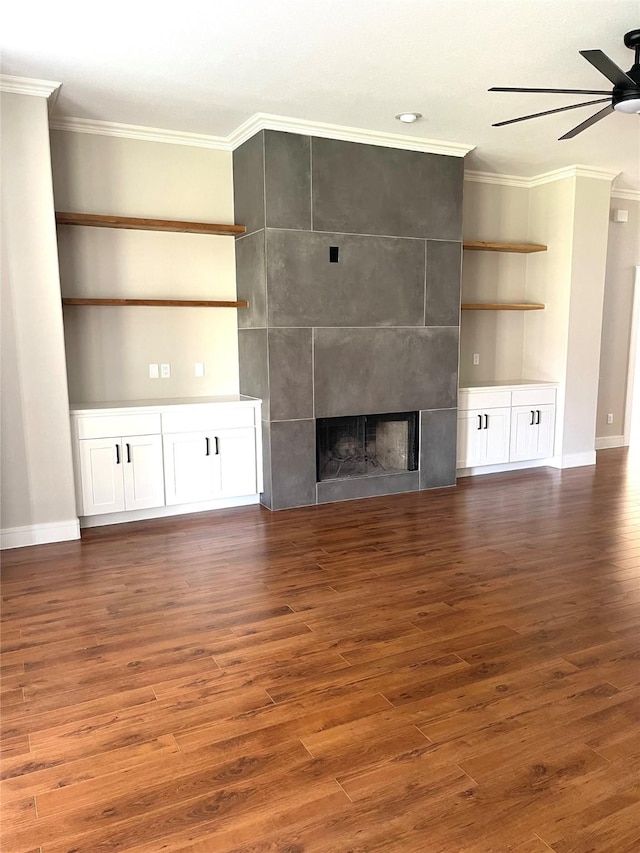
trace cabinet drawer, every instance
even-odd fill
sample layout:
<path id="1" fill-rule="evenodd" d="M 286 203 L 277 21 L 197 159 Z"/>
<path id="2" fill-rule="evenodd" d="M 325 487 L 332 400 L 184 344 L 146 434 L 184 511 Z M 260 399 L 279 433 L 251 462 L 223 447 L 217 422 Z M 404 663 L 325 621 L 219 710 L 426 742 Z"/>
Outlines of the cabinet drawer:
<path id="1" fill-rule="evenodd" d="M 512 396 L 512 406 L 530 406 L 550 404 L 555 404 L 556 392 L 555 388 L 536 388 L 538 389 L 522 390 L 513 391 Z"/>
<path id="2" fill-rule="evenodd" d="M 458 404 L 458 409 L 464 411 L 472 409 L 496 408 L 509 407 L 511 404 L 511 391 L 470 391 L 462 388 L 459 393 Z"/>
<path id="3" fill-rule="evenodd" d="M 128 415 L 108 415 L 82 416 L 77 418 L 78 439 L 86 439 L 129 436 L 160 434 L 160 415 L 156 413 L 141 413 Z"/>
<path id="4" fill-rule="evenodd" d="M 201 405 L 187 410 L 166 412 L 162 414 L 162 433 L 169 433 L 199 431 L 210 431 L 218 429 L 249 427 L 254 427 L 254 407 L 230 408 L 214 408 Z"/>

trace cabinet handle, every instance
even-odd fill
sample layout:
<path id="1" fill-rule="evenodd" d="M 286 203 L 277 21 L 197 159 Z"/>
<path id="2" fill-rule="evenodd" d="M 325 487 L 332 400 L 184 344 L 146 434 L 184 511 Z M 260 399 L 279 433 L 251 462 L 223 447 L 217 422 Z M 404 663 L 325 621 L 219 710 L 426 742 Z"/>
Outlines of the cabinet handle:
<path id="1" fill-rule="evenodd" d="M 116 454 L 116 464 L 120 464 L 121 463 L 120 452 L 120 448 L 119 444 L 115 444 Z"/>
<path id="2" fill-rule="evenodd" d="M 484 422 L 485 420 L 484 427 L 486 429 L 488 429 L 489 418 L 488 414 L 485 414 L 484 417 Z"/>
<path id="3" fill-rule="evenodd" d="M 537 410 L 537 416 L 536 425 L 538 425 L 540 424 L 541 414 L 540 410 Z"/>
<path id="4" fill-rule="evenodd" d="M 131 463 L 131 447 L 130 443 L 126 443 L 127 459 L 127 463 Z"/>
<path id="5" fill-rule="evenodd" d="M 531 410 L 531 418 L 530 425 L 534 425 L 535 423 L 535 414 L 534 410 Z"/>
<path id="6" fill-rule="evenodd" d="M 219 440 L 218 436 L 215 436 L 215 455 L 219 455 Z"/>
<path id="7" fill-rule="evenodd" d="M 208 456 L 210 455 L 210 441 L 209 437 L 205 437 L 205 444 L 206 448 L 205 455 Z"/>
<path id="8" fill-rule="evenodd" d="M 477 429 L 480 430 L 482 429 L 482 416 L 480 413 L 478 416 L 479 424 Z"/>

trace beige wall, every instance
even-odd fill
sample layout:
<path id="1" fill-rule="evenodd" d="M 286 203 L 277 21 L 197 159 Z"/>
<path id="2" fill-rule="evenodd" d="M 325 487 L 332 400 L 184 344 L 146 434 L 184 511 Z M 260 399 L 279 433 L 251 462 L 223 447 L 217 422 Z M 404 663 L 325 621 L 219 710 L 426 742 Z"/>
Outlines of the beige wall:
<path id="1" fill-rule="evenodd" d="M 543 262 L 536 265 L 532 255 L 529 261 L 527 284 L 527 301 L 545 303 L 545 311 L 528 313 L 525 324 L 523 372 L 526 378 L 554 379 L 559 382 L 555 450 L 559 465 L 563 467 L 595 461 L 596 412 L 606 255 L 607 249 L 610 182 L 606 179 L 578 176 L 550 182 L 532 188 L 530 192 L 530 237 L 533 242 L 546 243 L 550 249 L 539 258 Z"/>
<path id="2" fill-rule="evenodd" d="M 10 539 L 18 534 L 12 529 L 33 528 L 43 525 L 60 525 L 60 538 L 71 538 L 77 527 L 71 451 L 67 387 L 51 173 L 47 105 L 46 98 L 4 93 L 1 98 L 2 198 L 2 392 L 1 421 L 2 433 L 1 522 L 6 544 L 27 544 Z"/>
<path id="3" fill-rule="evenodd" d="M 127 307 L 66 307 L 64 311 L 70 395 L 73 402 L 104 401 L 229 394 L 238 392 L 237 318 L 235 309 Z M 234 222 L 231 153 L 193 147 L 59 131 L 51 133 L 55 200 L 57 210 L 229 223 Z M 200 299 L 235 299 L 234 239 L 214 236 L 64 226 L 58 229 L 62 291 L 64 296 Z M 170 363 L 172 378 L 151 380 L 148 376 L 148 363 Z M 193 374 L 196 361 L 205 363 L 205 376 L 199 379 Z"/>
<path id="4" fill-rule="evenodd" d="M 530 312 L 527 318 L 523 347 L 523 374 L 526 378 L 563 381 L 568 347 L 567 334 L 570 306 L 570 286 L 576 178 L 567 178 L 534 187 L 529 191 L 530 221 L 530 241 L 549 246 L 547 251 L 531 257 L 527 278 L 526 301 L 542 303 L 546 308 L 542 311 Z"/>
<path id="5" fill-rule="evenodd" d="M 544 311 L 531 312 L 527 317 L 523 346 L 523 378 L 558 381 L 555 442 L 556 454 L 560 455 L 563 443 L 565 394 L 565 370 L 567 357 L 574 208 L 575 179 L 568 178 L 534 187 L 530 191 L 530 241 L 547 245 L 549 249 L 530 265 L 526 293 L 528 301 L 545 303 Z"/>
<path id="6" fill-rule="evenodd" d="M 566 368 L 564 437 L 562 451 L 563 459 L 592 451 L 595 447 L 600 354 L 608 233 L 610 182 L 602 179 L 579 177 L 576 182 L 573 234 L 571 280 L 571 298 L 568 335 L 568 355 Z"/>
<path id="7" fill-rule="evenodd" d="M 612 197 L 610 210 L 624 209 L 629 211 L 629 220 L 626 224 L 610 221 L 604 302 L 602 342 L 600 358 L 600 378 L 597 415 L 597 433 L 599 437 L 624 435 L 624 417 L 626 401 L 626 380 L 627 376 L 635 266 L 640 265 L 640 201 Z M 607 424 L 607 413 L 614 415 L 614 424 Z"/>
<path id="8" fill-rule="evenodd" d="M 465 252 L 463 267 L 463 301 L 538 302 L 545 304 L 544 311 L 516 312 L 462 312 L 460 382 L 518 379 L 547 380 L 559 382 L 556 451 L 559 465 L 585 464 L 594 459 L 596 408 L 608 224 L 610 181 L 579 174 L 528 188 L 470 182 L 465 182 L 464 234 L 466 239 L 522 241 L 546 244 L 549 251 L 527 255 Z M 480 366 L 472 366 L 473 352 L 480 354 Z"/>
<path id="9" fill-rule="evenodd" d="M 463 311 L 461 319 L 460 385 L 470 381 L 485 381 L 493 379 L 518 379 L 522 374 L 522 345 L 525 316 L 520 312 Z M 464 190 L 463 231 L 465 239 L 489 241 L 501 240 L 515 242 L 528 240 L 529 190 L 525 188 L 465 181 Z M 462 302 L 523 301 L 525 296 L 527 260 L 526 255 L 465 251 L 463 260 Z M 480 365 L 473 365 L 473 353 L 480 356 Z"/>

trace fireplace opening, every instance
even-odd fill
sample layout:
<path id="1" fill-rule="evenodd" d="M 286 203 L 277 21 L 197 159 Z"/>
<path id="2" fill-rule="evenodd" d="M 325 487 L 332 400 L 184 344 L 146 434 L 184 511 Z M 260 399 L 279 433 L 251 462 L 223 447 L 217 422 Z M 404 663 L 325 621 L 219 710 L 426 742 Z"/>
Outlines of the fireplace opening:
<path id="1" fill-rule="evenodd" d="M 418 470 L 418 412 L 405 412 L 389 414 L 376 414 L 316 419 L 316 432 L 317 481 L 397 473 Z"/>

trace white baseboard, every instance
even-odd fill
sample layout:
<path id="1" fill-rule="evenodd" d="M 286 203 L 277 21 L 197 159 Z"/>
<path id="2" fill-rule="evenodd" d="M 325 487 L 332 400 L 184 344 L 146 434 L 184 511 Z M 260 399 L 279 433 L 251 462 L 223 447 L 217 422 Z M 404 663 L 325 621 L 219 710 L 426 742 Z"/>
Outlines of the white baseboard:
<path id="1" fill-rule="evenodd" d="M 80 539 L 80 528 L 78 519 L 10 528 L 0 529 L 0 549 L 8 549 Z"/>
<path id="2" fill-rule="evenodd" d="M 550 464 L 554 467 L 564 469 L 594 465 L 596 464 L 596 453 L 595 449 L 591 451 L 573 454 L 566 454 L 562 456 L 554 457 Z"/>
<path id="3" fill-rule="evenodd" d="M 80 527 L 84 528 L 102 526 L 168 517 L 192 513 L 199 513 L 222 509 L 259 504 L 259 494 L 247 496 L 221 499 L 174 506 L 166 506 L 142 510 L 137 510 L 90 516 L 81 516 L 80 521 Z"/>
<path id="4" fill-rule="evenodd" d="M 523 470 L 547 466 L 553 463 L 548 459 L 541 459 L 539 460 L 531 460 L 516 462 L 512 462 L 490 465 L 465 468 L 458 468 L 456 472 L 457 477 L 463 477 Z"/>
<path id="5" fill-rule="evenodd" d="M 596 437 L 595 444 L 596 450 L 598 450 L 625 446 L 624 435 L 620 435 L 616 436 L 610 436 Z"/>
<path id="6" fill-rule="evenodd" d="M 495 473 L 524 470 L 547 466 L 562 469 L 587 466 L 596 464 L 596 450 L 588 452 L 573 454 L 568 454 L 564 456 L 538 460 L 531 460 L 468 468 L 459 468 L 456 472 L 458 477 L 474 476 Z M 609 444 L 608 447 L 619 446 L 618 444 Z M 615 437 L 621 439 L 624 437 Z"/>

